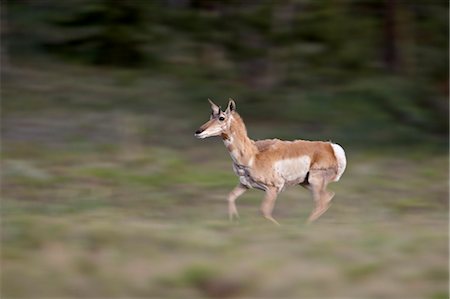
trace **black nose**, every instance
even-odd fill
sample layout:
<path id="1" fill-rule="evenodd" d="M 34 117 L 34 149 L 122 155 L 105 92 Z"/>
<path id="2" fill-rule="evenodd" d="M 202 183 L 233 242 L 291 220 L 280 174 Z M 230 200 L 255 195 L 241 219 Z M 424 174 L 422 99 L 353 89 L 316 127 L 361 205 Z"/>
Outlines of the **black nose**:
<path id="1" fill-rule="evenodd" d="M 196 131 L 195 134 L 199 134 L 203 132 L 204 131 L 200 129 Z"/>

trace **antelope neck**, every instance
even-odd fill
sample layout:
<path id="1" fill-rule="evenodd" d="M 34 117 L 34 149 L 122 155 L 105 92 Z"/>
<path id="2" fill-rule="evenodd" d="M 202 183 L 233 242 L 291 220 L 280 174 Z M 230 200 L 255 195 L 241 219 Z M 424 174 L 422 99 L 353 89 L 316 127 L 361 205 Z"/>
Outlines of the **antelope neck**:
<path id="1" fill-rule="evenodd" d="M 232 117 L 229 129 L 221 134 L 223 141 L 229 152 L 231 157 L 235 163 L 241 166 L 248 167 L 253 163 L 254 157 L 256 153 L 256 146 L 254 145 L 254 141 L 249 138 L 244 124 L 242 120 L 238 115 L 234 113 L 235 117 Z"/>

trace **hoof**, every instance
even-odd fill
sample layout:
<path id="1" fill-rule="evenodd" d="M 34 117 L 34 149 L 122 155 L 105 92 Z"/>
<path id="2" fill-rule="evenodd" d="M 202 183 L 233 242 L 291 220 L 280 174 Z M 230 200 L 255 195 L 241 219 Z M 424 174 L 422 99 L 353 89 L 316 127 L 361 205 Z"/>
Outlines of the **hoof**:
<path id="1" fill-rule="evenodd" d="M 327 204 L 328 205 L 324 207 L 319 209 L 315 209 L 311 214 L 308 219 L 307 223 L 309 224 L 313 222 L 318 219 L 321 215 L 327 211 L 331 205 Z"/>
<path id="2" fill-rule="evenodd" d="M 271 216 L 264 216 L 265 219 L 266 217 L 266 219 L 271 221 L 273 223 L 278 226 L 281 226 L 279 222 L 278 222 Z"/>
<path id="3" fill-rule="evenodd" d="M 233 222 L 237 221 L 238 223 L 239 219 L 239 215 L 236 211 L 236 213 L 230 213 L 229 216 L 229 221 L 233 223 Z"/>

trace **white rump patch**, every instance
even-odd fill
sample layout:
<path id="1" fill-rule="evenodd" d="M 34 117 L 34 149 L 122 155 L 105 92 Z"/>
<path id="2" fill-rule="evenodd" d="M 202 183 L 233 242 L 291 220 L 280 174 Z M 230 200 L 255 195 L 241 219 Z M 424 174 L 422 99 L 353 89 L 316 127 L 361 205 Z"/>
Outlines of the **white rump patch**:
<path id="1" fill-rule="evenodd" d="M 278 161 L 274 164 L 274 168 L 278 175 L 287 182 L 294 182 L 298 181 L 298 183 L 304 180 L 310 168 L 311 160 L 309 156 L 300 156 L 302 157 L 286 159 Z"/>
<path id="2" fill-rule="evenodd" d="M 334 154 L 337 160 L 338 168 L 337 174 L 334 180 L 336 182 L 339 180 L 345 170 L 347 162 L 345 152 L 343 148 L 340 145 L 336 144 L 331 144 L 334 152 Z"/>

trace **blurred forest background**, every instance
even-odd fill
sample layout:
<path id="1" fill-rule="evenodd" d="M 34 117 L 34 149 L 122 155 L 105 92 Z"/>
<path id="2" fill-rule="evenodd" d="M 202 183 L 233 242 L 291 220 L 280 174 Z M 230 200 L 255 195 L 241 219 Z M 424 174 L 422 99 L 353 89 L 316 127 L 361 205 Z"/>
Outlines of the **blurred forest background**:
<path id="1" fill-rule="evenodd" d="M 1 293 L 3 298 L 88 297 L 201 298 L 448 298 L 448 266 L 449 4 L 447 0 L 319 0 L 248 1 L 178 0 L 140 1 L 97 0 L 2 0 L 1 7 L 1 109 L 2 172 Z M 276 229 L 257 215 L 262 193 L 253 190 L 238 200 L 240 224 L 229 224 L 226 218 L 226 195 L 238 181 L 231 169 L 231 161 L 220 139 L 194 140 L 193 133 L 210 115 L 207 97 L 224 106 L 229 97 L 234 98 L 252 138 L 331 140 L 346 148 L 349 165 L 340 183 L 330 186 L 337 194 L 330 210 L 311 227 L 304 224 L 313 204 L 308 191 L 295 187 L 280 195 L 274 215 L 284 226 Z"/>

